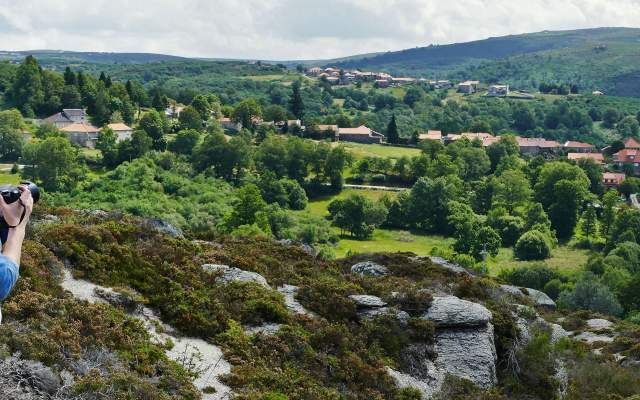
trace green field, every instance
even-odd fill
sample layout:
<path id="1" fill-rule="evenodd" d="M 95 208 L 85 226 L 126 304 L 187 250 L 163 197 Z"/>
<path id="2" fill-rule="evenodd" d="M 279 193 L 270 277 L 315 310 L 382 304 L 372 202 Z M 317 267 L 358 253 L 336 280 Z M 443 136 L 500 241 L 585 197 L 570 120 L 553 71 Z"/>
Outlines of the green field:
<path id="1" fill-rule="evenodd" d="M 453 243 L 453 239 L 437 235 L 427 235 L 401 230 L 376 229 L 371 238 L 367 240 L 357 240 L 346 237 L 342 238 L 335 249 L 336 256 L 341 257 L 355 253 L 392 252 L 412 252 L 421 256 L 426 256 L 430 254 L 433 248 L 449 249 Z M 555 248 L 550 259 L 544 260 L 547 265 L 570 274 L 575 272 L 584 266 L 590 254 L 587 250 L 575 249 L 569 246 L 562 245 Z M 306 209 L 300 213 L 309 213 L 316 216 L 324 217 L 328 215 L 327 207 L 332 200 L 345 198 L 354 193 L 361 194 L 370 199 L 377 200 L 386 195 L 394 197 L 398 193 L 369 190 L 356 190 L 348 189 L 343 191 L 338 195 L 321 198 L 310 201 Z M 535 262 L 517 261 L 514 257 L 512 248 L 502 248 L 496 257 L 491 257 L 488 261 L 489 273 L 494 276 L 499 274 L 501 270 L 524 267 Z M 339 229 L 335 228 L 335 232 L 339 234 Z"/>
<path id="2" fill-rule="evenodd" d="M 4 171 L 0 171 L 0 185 L 8 184 L 12 184 L 15 185 L 19 183 L 21 179 L 20 175 L 18 174 L 12 174 L 9 172 Z"/>
<path id="3" fill-rule="evenodd" d="M 373 144 L 366 144 L 343 142 L 334 142 L 346 147 L 349 152 L 357 159 L 360 159 L 366 157 L 384 157 L 399 158 L 404 156 L 413 157 L 419 155 L 421 151 L 417 148 L 401 147 Z"/>

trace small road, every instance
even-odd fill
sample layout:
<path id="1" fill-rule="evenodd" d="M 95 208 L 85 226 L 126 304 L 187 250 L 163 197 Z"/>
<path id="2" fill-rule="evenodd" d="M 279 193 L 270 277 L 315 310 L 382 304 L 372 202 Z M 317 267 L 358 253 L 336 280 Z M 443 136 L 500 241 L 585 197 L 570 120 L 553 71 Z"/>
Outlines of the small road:
<path id="1" fill-rule="evenodd" d="M 343 188 L 347 189 L 362 190 L 375 190 L 382 191 L 397 192 L 401 192 L 410 189 L 406 188 L 396 187 L 383 186 L 361 185 L 345 184 L 344 183 Z"/>

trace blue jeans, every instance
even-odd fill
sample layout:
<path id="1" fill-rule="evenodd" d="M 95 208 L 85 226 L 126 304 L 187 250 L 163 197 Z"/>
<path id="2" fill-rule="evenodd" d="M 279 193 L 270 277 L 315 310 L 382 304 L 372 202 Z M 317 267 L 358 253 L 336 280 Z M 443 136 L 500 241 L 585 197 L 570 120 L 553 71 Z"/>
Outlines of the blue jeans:
<path id="1" fill-rule="evenodd" d="M 0 301 L 3 301 L 9 295 L 16 283 L 19 275 L 19 268 L 17 264 L 5 256 L 0 254 Z M 2 320 L 2 315 L 0 310 L 0 324 Z"/>

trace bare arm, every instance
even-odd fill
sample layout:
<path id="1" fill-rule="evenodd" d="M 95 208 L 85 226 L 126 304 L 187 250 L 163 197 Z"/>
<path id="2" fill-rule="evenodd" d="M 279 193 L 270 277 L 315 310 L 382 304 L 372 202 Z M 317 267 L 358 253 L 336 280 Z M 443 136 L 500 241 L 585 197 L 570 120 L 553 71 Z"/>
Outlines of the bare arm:
<path id="1" fill-rule="evenodd" d="M 9 229 L 7 240 L 4 245 L 2 250 L 2 254 L 13 261 L 18 265 L 20 264 L 22 245 L 25 236 L 26 228 L 33 206 L 33 199 L 29 190 L 23 186 L 18 186 L 22 193 L 20 199 L 25 209 L 25 215 L 23 220 L 14 228 Z M 0 196 L 0 205 L 5 205 L 4 199 Z"/>

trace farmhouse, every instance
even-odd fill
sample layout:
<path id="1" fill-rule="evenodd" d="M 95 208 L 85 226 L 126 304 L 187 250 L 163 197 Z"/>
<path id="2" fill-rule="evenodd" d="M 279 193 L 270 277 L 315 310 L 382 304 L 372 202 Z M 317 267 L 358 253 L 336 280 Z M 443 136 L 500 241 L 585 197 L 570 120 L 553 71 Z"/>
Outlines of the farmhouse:
<path id="1" fill-rule="evenodd" d="M 559 143 L 555 141 L 552 141 L 541 138 L 528 138 L 516 137 L 521 153 L 526 154 L 531 154 L 535 155 L 544 152 L 554 152 L 560 149 L 561 147 Z"/>
<path id="2" fill-rule="evenodd" d="M 574 153 L 591 153 L 595 150 L 595 146 L 591 145 L 592 144 L 576 141 L 566 141 L 562 148 L 566 151 L 570 151 Z"/>
<path id="3" fill-rule="evenodd" d="M 500 96 L 507 96 L 509 93 L 509 85 L 490 85 L 488 89 L 487 95 L 495 97 Z"/>
<path id="4" fill-rule="evenodd" d="M 74 123 L 66 126 L 60 129 L 64 133 L 66 134 L 68 138 L 71 142 L 83 147 L 90 148 L 95 148 L 99 132 L 99 128 L 96 127 L 87 122 L 81 123 Z"/>
<path id="5" fill-rule="evenodd" d="M 84 123 L 87 121 L 87 117 L 86 113 L 84 109 L 63 109 L 62 111 L 46 118 L 42 121 L 45 123 L 51 124 L 60 129 L 73 124 L 78 123 Z"/>
<path id="6" fill-rule="evenodd" d="M 133 129 L 125 124 L 123 123 L 112 123 L 107 125 L 107 127 L 113 130 L 117 137 L 116 139 L 119 143 L 120 142 L 124 140 L 129 139 L 132 137 Z"/>
<path id="7" fill-rule="evenodd" d="M 470 80 L 458 84 L 458 92 L 466 94 L 471 94 L 475 92 L 480 82 L 476 80 L 477 81 L 468 81 Z"/>
<path id="8" fill-rule="evenodd" d="M 625 149 L 629 149 L 640 150 L 640 142 L 639 142 L 635 139 L 631 137 L 628 137 L 630 138 L 626 138 L 623 142 L 624 146 Z"/>
<path id="9" fill-rule="evenodd" d="M 420 133 L 419 136 L 419 141 L 428 140 L 441 141 L 442 139 L 442 132 L 438 130 L 430 130 L 426 133 Z"/>
<path id="10" fill-rule="evenodd" d="M 356 128 L 339 128 L 336 137 L 336 141 L 345 141 L 369 144 L 379 144 L 383 142 L 385 138 L 384 135 L 369 128 L 364 125 L 362 125 Z"/>
<path id="11" fill-rule="evenodd" d="M 573 161 L 577 161 L 581 159 L 592 159 L 595 163 L 599 164 L 603 164 L 604 162 L 604 158 L 603 154 L 599 153 L 568 153 L 567 155 L 568 159 Z"/>
<path id="12" fill-rule="evenodd" d="M 610 188 L 615 188 L 619 187 L 621 183 L 625 180 L 626 176 L 624 173 L 603 172 L 602 184 L 603 183 L 605 187 Z"/>
<path id="13" fill-rule="evenodd" d="M 242 128 L 243 127 L 241 123 L 239 122 L 234 122 L 231 118 L 225 117 L 224 117 L 220 119 L 220 124 L 223 129 L 229 131 L 235 132 L 239 132 Z"/>

